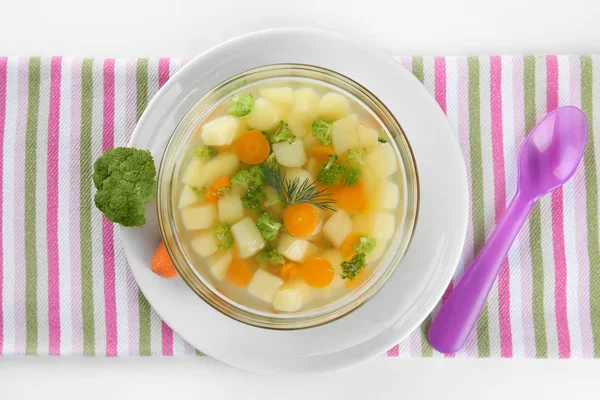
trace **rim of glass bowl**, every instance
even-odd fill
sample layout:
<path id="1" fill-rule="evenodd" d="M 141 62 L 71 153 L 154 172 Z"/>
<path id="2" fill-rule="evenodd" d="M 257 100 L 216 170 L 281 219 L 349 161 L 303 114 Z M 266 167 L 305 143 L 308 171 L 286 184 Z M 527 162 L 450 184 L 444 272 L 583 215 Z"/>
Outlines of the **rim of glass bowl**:
<path id="1" fill-rule="evenodd" d="M 362 85 L 337 72 L 316 66 L 301 64 L 273 64 L 252 69 L 227 79 L 201 97 L 183 118 L 169 140 L 160 165 L 158 174 L 157 211 L 161 234 L 167 250 L 181 277 L 195 293 L 214 309 L 240 322 L 262 328 L 285 330 L 309 328 L 327 323 L 342 317 L 355 310 L 377 293 L 394 271 L 407 250 L 413 235 L 419 211 L 419 188 L 418 171 L 412 150 L 405 134 L 395 117 L 379 99 Z M 263 82 L 292 79 L 315 81 L 335 88 L 352 97 L 368 111 L 383 126 L 387 137 L 393 139 L 393 148 L 397 158 L 402 166 L 405 208 L 403 218 L 397 223 L 394 236 L 383 257 L 379 260 L 380 264 L 372 276 L 353 291 L 330 304 L 304 312 L 280 314 L 262 312 L 237 303 L 218 292 L 194 267 L 179 239 L 174 214 L 173 191 L 180 166 L 178 163 L 194 130 L 221 102 L 234 93 Z"/>

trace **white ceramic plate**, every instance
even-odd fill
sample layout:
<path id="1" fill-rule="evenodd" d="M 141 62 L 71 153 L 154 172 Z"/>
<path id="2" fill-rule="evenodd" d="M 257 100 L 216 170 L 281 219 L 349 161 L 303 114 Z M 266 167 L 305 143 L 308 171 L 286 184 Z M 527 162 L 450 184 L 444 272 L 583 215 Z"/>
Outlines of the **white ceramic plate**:
<path id="1" fill-rule="evenodd" d="M 165 280 L 150 272 L 149 262 L 160 236 L 153 207 L 149 207 L 149 223 L 141 229 L 122 228 L 125 249 L 133 274 L 148 301 L 169 326 L 191 344 L 210 356 L 235 367 L 254 372 L 273 374 L 315 373 L 343 369 L 380 355 L 403 339 L 422 322 L 442 295 L 458 263 L 465 237 L 467 221 L 467 180 L 463 158 L 452 131 L 441 109 L 417 79 L 392 58 L 356 44 L 352 40 L 324 31 L 312 29 L 277 29 L 258 32 L 228 41 L 198 56 L 172 77 L 151 101 L 138 124 L 129 145 L 134 147 L 150 149 L 156 160 L 160 160 L 166 143 L 185 114 L 205 93 L 227 78 L 260 66 L 282 63 L 310 64 L 334 70 L 360 83 L 377 96 L 393 113 L 406 133 L 416 159 L 420 182 L 420 210 L 413 240 L 401 263 L 385 285 L 370 301 L 352 313 L 338 320 L 315 328 L 293 331 L 268 330 L 245 325 L 223 315 L 205 303 L 179 278 Z"/>

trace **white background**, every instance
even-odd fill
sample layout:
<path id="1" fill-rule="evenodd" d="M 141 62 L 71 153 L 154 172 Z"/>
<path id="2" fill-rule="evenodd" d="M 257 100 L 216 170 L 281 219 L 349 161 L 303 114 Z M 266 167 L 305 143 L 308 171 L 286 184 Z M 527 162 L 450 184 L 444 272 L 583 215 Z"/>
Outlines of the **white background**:
<path id="1" fill-rule="evenodd" d="M 560 53 L 600 53 L 600 2 L 593 0 L 413 0 L 301 0 L 133 0 L 68 1 L 0 0 L 0 55 L 69 55 L 99 57 L 125 57 L 148 56 L 190 57 L 222 41 L 254 30 L 286 26 L 311 26 L 329 29 L 369 42 L 392 55 Z M 458 399 L 559 399 L 597 396 L 597 382 L 600 378 L 600 360 L 522 360 L 380 359 L 352 370 L 333 375 L 283 379 L 252 375 L 234 370 L 208 358 L 85 359 L 81 358 L 22 358 L 0 357 L 0 399 L 144 399 L 173 398 L 316 399 L 320 398 L 395 399 L 443 398 Z"/>

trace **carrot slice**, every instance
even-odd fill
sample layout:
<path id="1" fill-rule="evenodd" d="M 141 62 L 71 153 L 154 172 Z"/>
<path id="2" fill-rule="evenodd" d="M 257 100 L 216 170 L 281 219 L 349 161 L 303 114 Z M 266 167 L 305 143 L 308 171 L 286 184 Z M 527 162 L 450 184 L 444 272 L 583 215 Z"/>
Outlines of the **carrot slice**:
<path id="1" fill-rule="evenodd" d="M 316 288 L 322 288 L 327 286 L 332 282 L 334 275 L 334 269 L 330 261 L 321 257 L 313 257 L 305 260 L 302 266 L 302 276 L 307 284 Z"/>
<path id="2" fill-rule="evenodd" d="M 364 235 L 360 233 L 352 233 L 346 237 L 346 238 L 342 243 L 339 248 L 343 259 L 346 260 L 350 258 L 355 254 L 354 247 L 358 240 Z"/>
<path id="3" fill-rule="evenodd" d="M 226 274 L 226 278 L 228 282 L 235 286 L 241 287 L 245 287 L 250 283 L 252 276 L 250 269 L 244 261 L 238 257 L 234 257 L 231 262 L 229 266 Z"/>
<path id="4" fill-rule="evenodd" d="M 318 145 L 313 147 L 310 149 L 312 156 L 316 158 L 319 162 L 327 162 L 328 160 L 329 155 L 333 155 L 335 154 L 334 150 L 330 147 L 322 145 Z"/>
<path id="5" fill-rule="evenodd" d="M 348 280 L 346 283 L 346 287 L 348 288 L 352 288 L 358 285 L 364 278 L 366 274 L 366 270 L 364 267 L 356 276 L 353 280 Z"/>
<path id="6" fill-rule="evenodd" d="M 152 258 L 150 263 L 151 269 L 154 273 L 164 278 L 171 278 L 179 275 L 169 255 L 163 242 L 161 241 L 154 254 Z"/>
<path id="7" fill-rule="evenodd" d="M 217 180 L 211 189 L 205 191 L 205 198 L 207 202 L 212 203 L 216 202 L 219 198 L 221 196 L 219 190 L 220 189 L 230 188 L 231 186 L 230 177 L 224 176 L 217 179 Z"/>
<path id="8" fill-rule="evenodd" d="M 247 164 L 254 165 L 262 163 L 268 156 L 270 152 L 270 146 L 268 141 L 262 133 L 257 130 L 250 130 L 239 137 L 235 145 L 237 157 L 243 162 Z"/>
<path id="9" fill-rule="evenodd" d="M 364 187 L 362 183 L 359 183 L 353 186 L 335 186 L 330 189 L 331 193 L 331 197 L 336 201 L 336 206 L 343 209 L 348 210 L 357 210 L 361 208 L 366 199 L 365 191 Z"/>
<path id="10" fill-rule="evenodd" d="M 279 271 L 279 275 L 286 281 L 295 277 L 299 274 L 300 270 L 300 265 L 296 263 L 292 262 L 290 262 L 285 264 L 281 267 Z"/>
<path id="11" fill-rule="evenodd" d="M 302 203 L 285 208 L 283 215 L 284 224 L 289 233 L 294 236 L 299 238 L 303 238 L 311 235 L 319 223 L 320 219 L 319 215 L 315 207 L 306 203 Z"/>

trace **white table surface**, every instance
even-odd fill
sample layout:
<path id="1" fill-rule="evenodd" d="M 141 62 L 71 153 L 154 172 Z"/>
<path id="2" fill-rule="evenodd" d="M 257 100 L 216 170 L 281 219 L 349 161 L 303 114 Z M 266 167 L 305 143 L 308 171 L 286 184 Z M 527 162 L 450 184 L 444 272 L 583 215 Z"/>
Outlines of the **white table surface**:
<path id="1" fill-rule="evenodd" d="M 311 26 L 325 28 L 368 41 L 393 55 L 560 53 L 600 53 L 600 2 L 592 0 L 411 0 L 305 0 L 299 1 L 287 0 L 110 0 L 92 1 L 70 0 L 0 0 L 0 55 L 78 55 L 96 57 L 114 57 L 157 56 L 190 57 L 219 42 L 253 30 L 286 26 Z M 203 398 L 286 399 L 351 398 L 368 399 L 401 398 L 500 399 L 514 398 L 547 399 L 594 397 L 600 373 L 600 360 L 523 360 L 381 359 L 341 374 L 287 379 L 256 376 L 234 370 L 208 358 L 148 358 L 142 359 L 26 358 L 0 357 L 0 399 L 112 399 Z"/>

